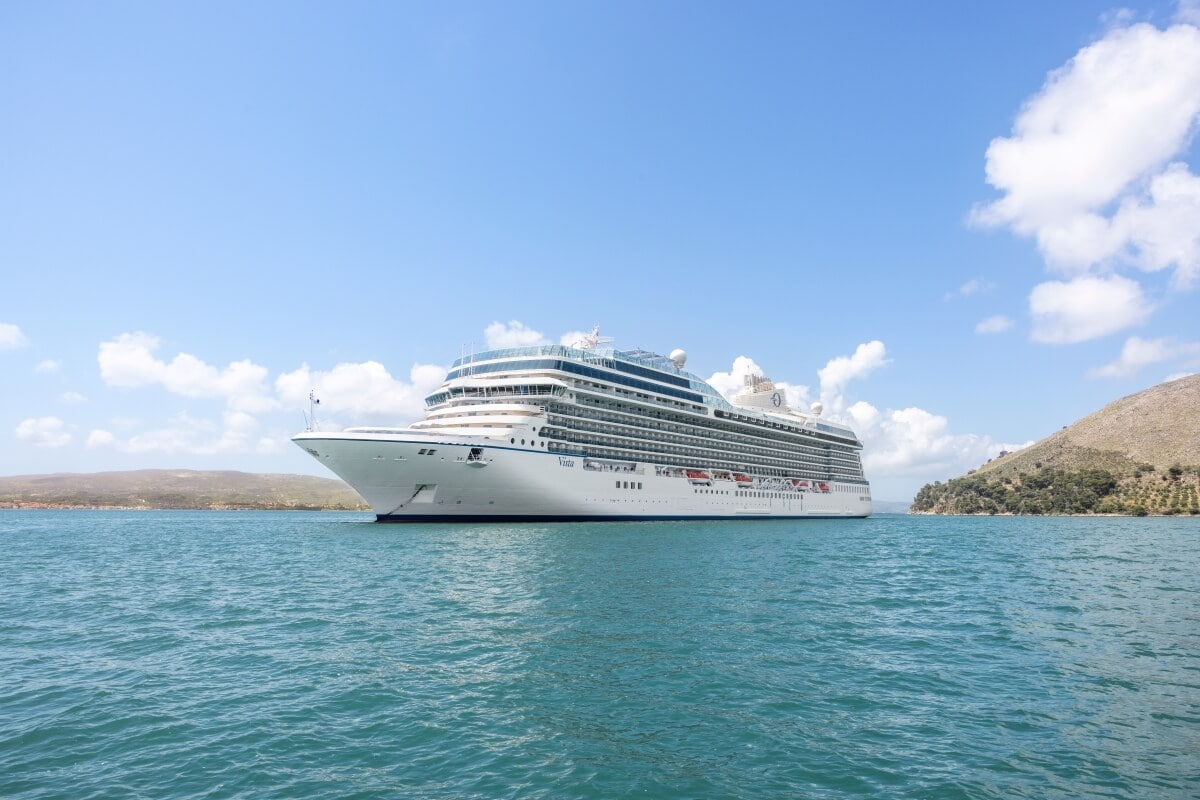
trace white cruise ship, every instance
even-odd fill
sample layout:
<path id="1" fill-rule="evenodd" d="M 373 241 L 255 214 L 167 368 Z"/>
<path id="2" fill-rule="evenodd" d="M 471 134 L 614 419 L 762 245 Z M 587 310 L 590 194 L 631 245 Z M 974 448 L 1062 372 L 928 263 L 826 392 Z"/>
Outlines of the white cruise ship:
<path id="1" fill-rule="evenodd" d="M 335 433 L 309 429 L 292 440 L 363 495 L 381 522 L 534 520 L 541 521 L 837 517 L 866 517 L 873 508 L 861 463 L 861 443 L 849 428 L 820 419 L 819 403 L 808 414 L 789 409 L 784 392 L 763 376 L 751 376 L 731 404 L 705 381 L 683 370 L 687 354 L 677 349 L 667 358 L 652 352 L 612 350 L 595 332 L 572 347 L 549 345 L 496 350 L 457 360 L 440 387 L 426 399 L 426 418 L 405 428 L 357 427 Z"/>

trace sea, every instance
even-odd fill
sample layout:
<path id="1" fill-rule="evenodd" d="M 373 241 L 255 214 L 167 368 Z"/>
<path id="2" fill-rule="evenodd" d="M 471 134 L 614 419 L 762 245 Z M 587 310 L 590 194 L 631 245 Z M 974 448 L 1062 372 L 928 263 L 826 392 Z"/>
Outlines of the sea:
<path id="1" fill-rule="evenodd" d="M 360 513 L 0 510 L 0 798 L 917 798 L 1200 798 L 1200 518 L 1064 518 L 881 516 L 855 520 L 571 524 L 381 525 Z"/>

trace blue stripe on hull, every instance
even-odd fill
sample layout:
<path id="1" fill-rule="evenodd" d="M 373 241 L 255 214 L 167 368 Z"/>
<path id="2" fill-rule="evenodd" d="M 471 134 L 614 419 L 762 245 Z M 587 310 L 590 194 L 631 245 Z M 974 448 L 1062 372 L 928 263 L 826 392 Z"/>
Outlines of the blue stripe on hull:
<path id="1" fill-rule="evenodd" d="M 863 519 L 867 516 L 829 515 L 767 515 L 763 514 L 682 516 L 678 515 L 447 515 L 433 514 L 427 515 L 407 514 L 403 515 L 376 515 L 376 522 L 382 523 L 439 522 L 615 522 L 642 521 L 694 521 L 733 520 L 789 520 L 812 519 Z"/>

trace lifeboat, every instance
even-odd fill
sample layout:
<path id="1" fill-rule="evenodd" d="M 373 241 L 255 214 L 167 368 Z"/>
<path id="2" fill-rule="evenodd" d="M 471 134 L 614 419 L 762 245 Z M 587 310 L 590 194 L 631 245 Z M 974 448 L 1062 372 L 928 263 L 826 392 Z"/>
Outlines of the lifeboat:
<path id="1" fill-rule="evenodd" d="M 710 474 L 702 470 L 690 470 L 686 470 L 686 475 L 690 483 L 697 485 L 711 485 L 712 481 Z"/>
<path id="2" fill-rule="evenodd" d="M 790 478 L 789 481 L 792 488 L 799 491 L 807 491 L 809 487 L 809 481 L 795 478 Z"/>
<path id="3" fill-rule="evenodd" d="M 831 490 L 828 483 L 821 482 L 816 484 L 817 490 L 821 492 L 827 493 Z"/>
<path id="4" fill-rule="evenodd" d="M 739 486 L 748 487 L 753 485 L 753 479 L 744 474 L 734 472 L 733 477 L 734 480 Z"/>

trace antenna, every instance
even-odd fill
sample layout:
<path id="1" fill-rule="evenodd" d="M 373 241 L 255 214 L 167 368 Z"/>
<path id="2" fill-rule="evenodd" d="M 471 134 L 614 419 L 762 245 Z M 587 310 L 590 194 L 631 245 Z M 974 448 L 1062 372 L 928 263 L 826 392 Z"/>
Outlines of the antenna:
<path id="1" fill-rule="evenodd" d="M 309 414 L 307 419 L 307 423 L 306 431 L 310 432 L 319 429 L 315 412 L 315 407 L 320 404 L 320 400 L 316 396 L 314 389 L 310 391 L 308 398 L 309 400 Z"/>

